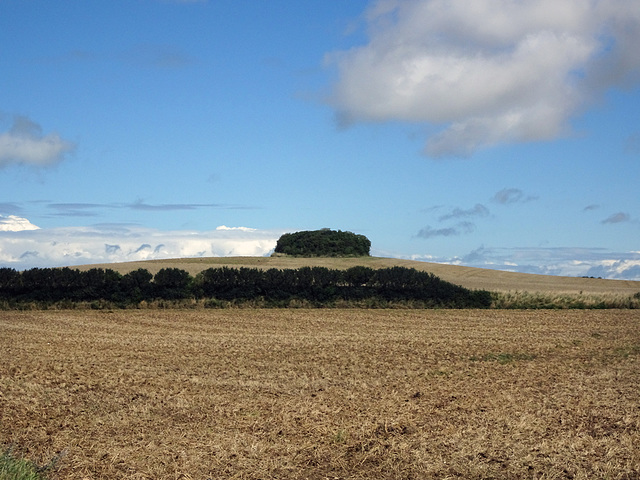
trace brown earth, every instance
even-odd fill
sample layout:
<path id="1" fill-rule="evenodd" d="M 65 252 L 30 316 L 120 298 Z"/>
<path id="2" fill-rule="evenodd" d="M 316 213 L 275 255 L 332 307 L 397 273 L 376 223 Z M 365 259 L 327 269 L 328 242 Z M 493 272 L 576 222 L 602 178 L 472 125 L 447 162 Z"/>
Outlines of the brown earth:
<path id="1" fill-rule="evenodd" d="M 16 452 L 43 464 L 61 453 L 53 478 L 74 479 L 486 479 L 640 479 L 640 310 L 583 311 L 425 310 L 277 310 L 225 310 L 157 310 L 0 312 L 0 447 L 14 444 Z"/>
<path id="2" fill-rule="evenodd" d="M 446 281 L 472 289 L 482 289 L 501 292 L 529 292 L 604 294 L 614 294 L 629 295 L 640 292 L 640 281 L 613 280 L 528 274 L 399 259 L 375 257 L 337 258 L 320 257 L 316 258 L 272 257 L 208 257 L 145 261 L 95 265 L 88 265 L 77 267 L 82 270 L 96 267 L 113 269 L 123 274 L 139 268 L 145 268 L 153 274 L 163 268 L 179 268 L 194 275 L 205 269 L 225 266 L 238 268 L 242 267 L 266 269 L 271 268 L 299 268 L 303 266 L 323 266 L 328 268 L 343 269 L 358 265 L 368 266 L 372 268 L 386 268 L 394 266 L 402 266 L 430 272 Z"/>

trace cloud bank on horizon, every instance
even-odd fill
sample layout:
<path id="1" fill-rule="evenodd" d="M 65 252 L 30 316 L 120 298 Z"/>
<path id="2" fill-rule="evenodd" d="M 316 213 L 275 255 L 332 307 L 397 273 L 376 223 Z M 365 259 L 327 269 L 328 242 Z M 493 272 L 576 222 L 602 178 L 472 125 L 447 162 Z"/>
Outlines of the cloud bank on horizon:
<path id="1" fill-rule="evenodd" d="M 24 218 L 13 215 L 0 218 L 0 265 L 21 270 L 38 267 L 72 266 L 76 265 L 191 257 L 252 256 L 264 256 L 272 252 L 278 239 L 283 232 L 259 230 L 247 227 L 229 227 L 222 225 L 211 231 L 161 231 L 136 225 L 116 224 L 107 224 L 79 227 L 39 228 Z"/>
<path id="2" fill-rule="evenodd" d="M 327 63 L 337 66 L 338 78 L 329 100 L 337 112 L 339 124 L 347 125 L 358 122 L 413 122 L 441 129 L 429 135 L 423 152 L 431 157 L 468 156 L 480 148 L 505 143 L 552 140 L 571 132 L 570 118 L 581 109 L 598 100 L 609 88 L 629 86 L 640 79 L 640 3 L 636 0 L 532 0 L 526 2 L 511 0 L 376 0 L 365 15 L 369 40 L 367 44 L 327 55 Z"/>
<path id="3" fill-rule="evenodd" d="M 266 256 L 272 253 L 278 238 L 286 231 L 271 231 L 245 227 L 218 226 L 214 231 L 161 231 L 135 225 L 107 224 L 84 227 L 65 227 L 41 229 L 22 217 L 12 215 L 7 217 L 0 216 L 0 265 L 19 270 L 34 268 L 151 260 L 160 259 L 235 256 Z M 590 276 L 613 279 L 640 280 L 640 252 L 612 252 L 602 248 L 490 248 L 481 247 L 461 257 L 441 257 L 429 255 L 399 256 L 414 260 L 547 275 Z M 468 233 L 476 228 L 471 221 L 463 221 L 454 226 L 437 229 L 426 227 L 417 235 L 426 238 L 432 236 L 448 236 Z M 459 217 L 489 215 L 484 206 L 478 205 L 467 211 L 454 210 L 453 214 L 443 216 L 442 220 Z M 541 257 L 546 259 L 544 265 L 538 264 Z M 374 250 L 373 255 L 387 256 Z"/>
<path id="4" fill-rule="evenodd" d="M 591 277 L 620 280 L 640 281 L 640 251 L 626 252 L 613 252 L 605 248 L 539 247 L 522 247 L 506 248 L 480 247 L 461 257 L 444 258 L 427 255 L 414 255 L 407 257 L 413 260 L 432 262 L 533 274 L 576 277 Z M 539 263 L 541 258 L 545 259 L 544 264 Z"/>

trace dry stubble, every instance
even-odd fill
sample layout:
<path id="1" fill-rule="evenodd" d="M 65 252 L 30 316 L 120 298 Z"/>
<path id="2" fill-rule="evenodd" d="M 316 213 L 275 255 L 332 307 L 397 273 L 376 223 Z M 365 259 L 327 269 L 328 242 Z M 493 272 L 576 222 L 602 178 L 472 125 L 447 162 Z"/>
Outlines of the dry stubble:
<path id="1" fill-rule="evenodd" d="M 58 478 L 96 479 L 209 478 L 409 479 L 448 478 L 640 478 L 640 411 L 639 404 L 640 311 L 501 311 L 276 310 L 158 311 L 0 313 L 0 444 L 12 444 L 33 460 L 46 461 L 62 450 Z"/>

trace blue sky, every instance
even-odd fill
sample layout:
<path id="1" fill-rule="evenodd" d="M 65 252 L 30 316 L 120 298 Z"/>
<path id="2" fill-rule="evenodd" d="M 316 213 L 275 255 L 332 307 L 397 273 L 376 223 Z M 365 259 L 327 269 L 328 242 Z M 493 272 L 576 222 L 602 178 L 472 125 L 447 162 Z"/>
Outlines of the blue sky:
<path id="1" fill-rule="evenodd" d="M 281 233 L 329 227 L 367 235 L 374 255 L 537 273 L 640 280 L 640 27 L 640 4 L 635 0 L 530 0 L 467 0 L 233 1 L 108 0 L 87 1 L 0 0 L 0 266 L 24 268 L 190 256 L 269 255 Z"/>

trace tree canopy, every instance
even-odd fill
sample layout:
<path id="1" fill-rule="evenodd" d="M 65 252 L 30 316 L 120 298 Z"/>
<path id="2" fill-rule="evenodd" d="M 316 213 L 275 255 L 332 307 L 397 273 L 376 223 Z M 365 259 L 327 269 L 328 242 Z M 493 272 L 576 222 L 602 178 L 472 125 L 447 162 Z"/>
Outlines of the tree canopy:
<path id="1" fill-rule="evenodd" d="M 281 236 L 278 241 L 275 248 L 275 253 L 306 257 L 338 257 L 369 256 L 371 244 L 370 240 L 365 236 L 346 231 L 325 229 L 310 231 L 303 231 L 292 233 L 287 233 Z"/>

